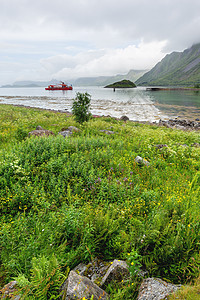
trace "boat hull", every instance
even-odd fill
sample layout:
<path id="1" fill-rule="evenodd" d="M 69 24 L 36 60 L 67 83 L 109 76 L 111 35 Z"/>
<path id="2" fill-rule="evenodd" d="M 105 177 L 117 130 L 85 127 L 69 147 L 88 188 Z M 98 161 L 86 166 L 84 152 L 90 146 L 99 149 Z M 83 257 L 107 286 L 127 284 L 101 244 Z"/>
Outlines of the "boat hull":
<path id="1" fill-rule="evenodd" d="M 48 87 L 44 89 L 46 90 L 70 90 L 74 89 L 70 86 L 68 87 L 62 87 L 64 88 L 60 87 L 54 87 L 52 88 Z"/>

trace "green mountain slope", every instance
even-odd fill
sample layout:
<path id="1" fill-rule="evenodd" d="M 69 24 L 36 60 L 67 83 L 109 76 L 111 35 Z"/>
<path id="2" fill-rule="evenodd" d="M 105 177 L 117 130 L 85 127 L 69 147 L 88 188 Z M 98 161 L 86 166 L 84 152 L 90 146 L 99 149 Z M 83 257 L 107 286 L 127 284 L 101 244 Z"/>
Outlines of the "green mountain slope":
<path id="1" fill-rule="evenodd" d="M 193 86 L 200 83 L 200 43 L 195 45 L 190 48 L 185 50 L 182 52 L 174 52 L 165 56 L 156 66 L 146 73 L 136 81 L 136 85 L 153 86 Z"/>

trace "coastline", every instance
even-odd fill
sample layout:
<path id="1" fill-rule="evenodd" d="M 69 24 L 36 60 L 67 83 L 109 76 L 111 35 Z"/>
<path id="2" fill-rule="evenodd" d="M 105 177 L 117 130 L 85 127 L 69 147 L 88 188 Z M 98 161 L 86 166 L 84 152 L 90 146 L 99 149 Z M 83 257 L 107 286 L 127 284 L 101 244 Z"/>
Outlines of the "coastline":
<path id="1" fill-rule="evenodd" d="M 153 126 L 158 126 L 165 127 L 173 129 L 178 129 L 183 130 L 194 131 L 192 130 L 199 131 L 200 129 L 200 119 L 196 119 L 180 118 L 177 115 L 174 119 L 172 118 L 167 119 L 169 120 L 162 119 L 164 120 L 161 119 L 156 122 L 156 121 L 152 122 L 147 120 L 148 121 L 145 121 L 129 120 L 126 116 L 122 116 L 121 118 L 113 117 L 109 115 L 105 116 L 106 115 L 95 115 L 97 114 L 91 116 L 94 118 L 111 118 L 117 120 L 126 122 L 127 121 L 135 123 L 143 124 L 147 124 Z M 33 109 L 41 111 L 49 111 L 49 112 L 65 114 L 68 116 L 72 116 L 72 113 L 66 110 L 55 110 L 46 108 L 42 108 L 29 106 L 17 104 L 6 104 L 0 103 L 0 105 L 12 106 L 16 107 L 20 107 L 28 109 Z"/>
<path id="2" fill-rule="evenodd" d="M 184 90 L 188 91 L 186 90 L 193 91 L 199 91 L 200 93 L 200 89 L 198 88 L 180 87 L 148 87 L 147 86 L 146 91 L 169 91 Z"/>
<path id="3" fill-rule="evenodd" d="M 120 89 L 115 92 L 110 91 L 106 91 L 102 88 L 84 88 L 80 87 L 72 92 L 63 94 L 64 93 L 46 93 L 40 88 L 35 90 L 29 89 L 13 90 L 12 92 L 5 90 L 0 97 L 0 103 L 2 104 L 21 105 L 25 107 L 39 108 L 57 112 L 67 113 L 71 112 L 72 103 L 75 96 L 75 92 L 86 92 L 86 91 L 92 95 L 90 111 L 93 115 L 102 116 L 111 115 L 109 116 L 119 118 L 126 115 L 131 121 L 142 121 L 157 122 L 161 119 L 166 120 L 177 117 L 180 119 L 187 119 L 194 120 L 200 116 L 199 94 L 190 90 L 183 92 L 157 91 L 159 93 L 147 92 L 142 88 L 127 90 Z"/>

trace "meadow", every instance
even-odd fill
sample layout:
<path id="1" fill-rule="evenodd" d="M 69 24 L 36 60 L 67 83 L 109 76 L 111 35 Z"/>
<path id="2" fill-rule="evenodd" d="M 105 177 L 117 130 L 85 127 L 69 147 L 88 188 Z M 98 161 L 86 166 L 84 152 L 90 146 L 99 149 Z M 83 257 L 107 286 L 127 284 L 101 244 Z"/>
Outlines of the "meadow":
<path id="1" fill-rule="evenodd" d="M 140 269 L 148 272 L 148 276 L 158 277 L 173 283 L 185 284 L 199 277 L 200 257 L 199 248 L 200 231 L 200 147 L 195 147 L 195 143 L 200 144 L 200 132 L 188 132 L 152 125 L 121 121 L 108 117 L 94 118 L 82 124 L 76 123 L 73 117 L 63 113 L 5 105 L 1 105 L 0 116 L 0 286 L 14 279 L 18 281 L 23 299 L 57 299 L 59 288 L 70 270 L 81 262 L 88 262 L 96 258 L 106 261 L 117 259 L 128 260 L 131 255 Z M 129 280 L 107 287 L 112 299 L 136 299 L 138 285 L 134 276 Z M 28 133 L 39 125 L 54 132 L 56 136 L 46 137 L 28 137 Z M 82 130 L 64 139 L 58 132 L 72 125 Z M 138 155 L 150 162 L 150 166 L 139 165 L 134 161 Z M 111 130 L 116 133 L 108 135 L 99 130 Z M 157 147 L 164 143 L 168 147 Z"/>

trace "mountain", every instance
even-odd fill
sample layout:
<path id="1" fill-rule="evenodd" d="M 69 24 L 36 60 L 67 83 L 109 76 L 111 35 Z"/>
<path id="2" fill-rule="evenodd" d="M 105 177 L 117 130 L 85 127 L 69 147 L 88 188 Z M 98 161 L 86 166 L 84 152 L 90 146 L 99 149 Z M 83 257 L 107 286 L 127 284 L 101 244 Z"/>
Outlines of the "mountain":
<path id="1" fill-rule="evenodd" d="M 55 80 L 57 79 L 53 79 L 50 81 L 17 81 L 15 82 L 11 85 L 4 85 L 0 87 L 3 88 L 8 88 L 25 87 L 43 87 L 47 86 L 51 84 L 57 84 L 61 81 Z"/>
<path id="2" fill-rule="evenodd" d="M 200 43 L 195 45 L 190 48 L 185 50 L 182 52 L 174 52 L 167 55 L 148 72 L 146 73 L 136 81 L 136 85 L 151 86 L 193 86 L 196 84 L 200 84 Z"/>
<path id="3" fill-rule="evenodd" d="M 72 84 L 75 86 L 104 86 L 112 83 L 118 81 L 125 79 L 135 82 L 138 78 L 142 76 L 147 70 L 130 70 L 127 74 L 123 75 L 119 74 L 120 75 L 110 76 L 89 77 L 83 77 L 76 79 L 66 81 L 70 84 Z M 55 80 L 57 79 L 53 79 L 50 81 L 17 81 L 10 85 L 4 85 L 0 87 L 3 88 L 7 88 L 26 87 L 45 87 L 51 84 L 57 84 L 61 81 Z"/>
<path id="4" fill-rule="evenodd" d="M 73 85 L 78 86 L 105 86 L 113 83 L 114 82 L 126 79 L 134 82 L 143 75 L 146 71 L 147 70 L 130 70 L 127 74 L 123 75 L 119 74 L 114 76 L 108 76 L 90 77 L 85 77 L 79 78 L 73 81 Z"/>

